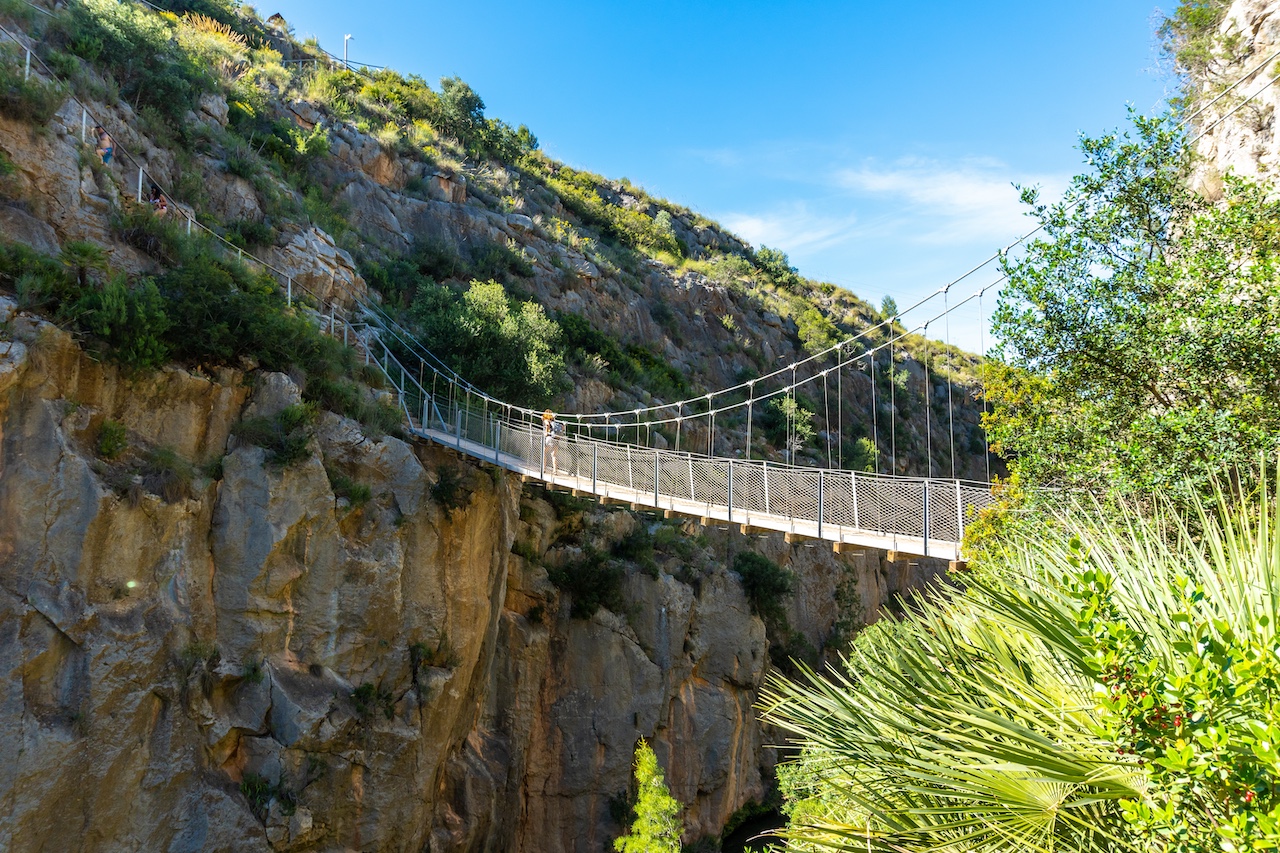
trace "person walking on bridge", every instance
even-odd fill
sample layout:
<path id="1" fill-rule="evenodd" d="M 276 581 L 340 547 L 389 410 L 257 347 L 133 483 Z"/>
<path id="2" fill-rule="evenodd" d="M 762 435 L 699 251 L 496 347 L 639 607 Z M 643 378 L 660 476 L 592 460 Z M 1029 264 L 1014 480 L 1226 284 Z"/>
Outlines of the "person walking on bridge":
<path id="1" fill-rule="evenodd" d="M 550 453 L 552 472 L 558 474 L 557 445 L 559 436 L 563 434 L 563 425 L 555 418 L 555 414 L 549 409 L 542 414 L 544 435 L 543 467 L 545 471 L 548 451 Z"/>

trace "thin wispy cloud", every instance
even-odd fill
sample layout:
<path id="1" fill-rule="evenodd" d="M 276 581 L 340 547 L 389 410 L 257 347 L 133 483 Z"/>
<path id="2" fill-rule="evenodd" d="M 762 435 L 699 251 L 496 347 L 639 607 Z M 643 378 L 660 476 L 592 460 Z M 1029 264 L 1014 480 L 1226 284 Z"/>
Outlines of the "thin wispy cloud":
<path id="1" fill-rule="evenodd" d="M 808 201 L 786 201 L 759 210 L 733 211 L 717 216 L 725 225 L 754 243 L 780 247 L 795 253 L 815 252 L 840 246 L 884 245 L 883 241 L 927 247 L 982 245 L 995 251 L 1032 227 L 1015 185 L 1040 186 L 1046 199 L 1056 198 L 1066 186 L 1068 176 L 1016 174 L 1004 164 L 993 159 L 973 158 L 952 162 L 921 158 L 903 158 L 889 162 L 865 161 L 854 167 L 837 162 L 802 177 L 789 177 L 790 182 L 812 184 L 816 175 L 825 188 L 822 198 Z M 745 165 L 750 159 L 747 155 L 722 152 L 723 162 Z M 807 189 L 797 189 L 797 195 L 810 194 Z"/>
<path id="2" fill-rule="evenodd" d="M 1028 230 L 1028 221 L 1014 184 L 1041 186 L 1048 198 L 1056 196 L 1066 184 L 1066 177 L 1013 175 L 1002 164 L 988 160 L 974 160 L 953 164 L 914 158 L 905 158 L 886 165 L 868 163 L 856 168 L 837 169 L 834 173 L 835 183 L 845 189 L 856 199 L 877 199 L 896 206 L 915 235 L 904 235 L 918 243 L 956 245 L 986 240 L 993 243 L 992 249 Z"/>
<path id="3" fill-rule="evenodd" d="M 719 219 L 729 230 L 744 237 L 755 246 L 785 246 L 788 251 L 817 251 L 845 242 L 854 230 L 858 219 L 855 214 L 833 216 L 816 212 L 803 202 L 789 202 L 766 212 L 753 214 L 731 213 L 723 216 Z"/>

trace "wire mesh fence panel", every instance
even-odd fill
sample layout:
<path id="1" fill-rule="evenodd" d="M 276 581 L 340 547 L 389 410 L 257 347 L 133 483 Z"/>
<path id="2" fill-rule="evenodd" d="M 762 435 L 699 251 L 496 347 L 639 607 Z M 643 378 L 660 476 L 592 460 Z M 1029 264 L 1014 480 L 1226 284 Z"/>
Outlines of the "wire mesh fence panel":
<path id="1" fill-rule="evenodd" d="M 596 445 L 597 459 L 597 491 L 601 490 L 599 485 L 611 486 L 615 489 L 620 488 L 631 489 L 631 479 L 629 461 L 629 453 L 626 447 L 609 443 L 600 443 Z"/>
<path id="2" fill-rule="evenodd" d="M 670 453 L 662 453 L 660 457 L 661 461 L 659 494 L 664 498 L 673 498 L 679 500 L 693 500 L 693 488 L 690 465 L 690 457 L 684 454 Z"/>
<path id="3" fill-rule="evenodd" d="M 854 485 L 855 475 L 851 472 L 832 472 L 823 472 L 823 518 L 824 526 L 859 527 L 860 518 L 855 500 L 856 496 Z"/>
<path id="4" fill-rule="evenodd" d="M 734 489 L 734 511 L 759 514 L 765 512 L 764 489 L 764 468 L 761 464 L 735 462 L 733 467 Z"/>
<path id="5" fill-rule="evenodd" d="M 633 488 L 650 497 L 650 501 L 655 492 L 655 484 L 661 452 L 638 448 L 633 451 L 631 460 Z"/>
<path id="6" fill-rule="evenodd" d="M 727 460 L 711 460 L 695 460 L 693 466 L 694 500 L 708 506 L 726 506 L 728 502 L 728 475 Z"/>

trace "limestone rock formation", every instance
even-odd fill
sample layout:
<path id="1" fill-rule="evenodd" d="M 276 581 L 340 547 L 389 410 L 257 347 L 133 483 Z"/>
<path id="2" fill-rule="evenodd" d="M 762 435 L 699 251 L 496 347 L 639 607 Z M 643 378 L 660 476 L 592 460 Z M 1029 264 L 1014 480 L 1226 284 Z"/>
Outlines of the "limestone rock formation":
<path id="1" fill-rule="evenodd" d="M 622 829 L 615 804 L 626 791 L 636 738 L 653 742 L 684 813 L 688 839 L 717 833 L 736 808 L 763 795 L 773 758 L 752 707 L 770 664 L 765 631 L 727 565 L 729 552 L 749 542 L 736 532 L 687 530 L 690 551 L 652 568 L 628 564 L 624 611 L 571 619 L 569 598 L 549 583 L 546 567 L 592 546 L 606 551 L 642 526 L 663 524 L 628 512 L 566 504 L 441 450 L 366 434 L 357 423 L 326 413 L 317 426 L 309 459 L 282 469 L 232 433 L 241 416 L 270 416 L 298 398 L 298 389 L 282 374 L 202 376 L 175 368 L 137 379 L 88 358 L 64 332 L 1 301 L 0 370 L 0 747 L 9 758 L 0 772 L 0 849 L 297 850 L 372 849 L 598 851 Z M 846 612 L 870 620 L 893 592 L 923 579 L 898 577 L 874 552 L 841 558 L 769 537 L 755 545 L 797 573 L 798 589 L 788 608 L 792 625 L 819 646 Z M 195 465 L 187 491 L 165 494 L 146 465 L 163 446 Z M 129 448 L 117 459 L 102 458 L 97 441 L 106 420 L 125 426 Z M 329 479 L 338 473 L 369 486 L 374 498 L 360 508 L 335 495 Z"/>

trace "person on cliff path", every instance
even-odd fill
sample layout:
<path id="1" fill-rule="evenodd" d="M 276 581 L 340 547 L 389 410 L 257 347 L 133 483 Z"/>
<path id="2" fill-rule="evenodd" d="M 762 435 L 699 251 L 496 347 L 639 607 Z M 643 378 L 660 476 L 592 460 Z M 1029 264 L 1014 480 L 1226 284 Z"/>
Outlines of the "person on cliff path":
<path id="1" fill-rule="evenodd" d="M 555 419 L 555 414 L 550 410 L 545 410 L 542 416 L 544 433 L 544 444 L 543 467 L 546 468 L 546 456 L 549 449 L 553 474 L 558 472 L 557 449 L 557 439 L 563 432 L 563 425 Z"/>
<path id="2" fill-rule="evenodd" d="M 151 191 L 150 202 L 156 216 L 163 217 L 168 213 L 168 204 L 164 195 L 159 186 L 152 184 Z"/>
<path id="3" fill-rule="evenodd" d="M 100 124 L 94 127 L 94 132 L 97 138 L 97 145 L 95 150 L 104 165 L 109 165 L 112 159 L 114 150 L 114 140 Z"/>

